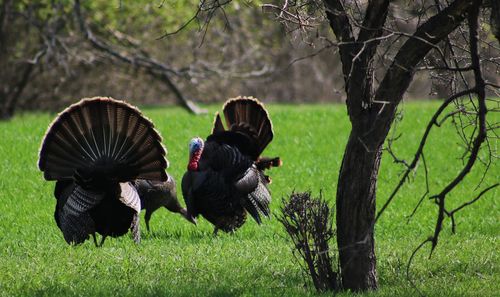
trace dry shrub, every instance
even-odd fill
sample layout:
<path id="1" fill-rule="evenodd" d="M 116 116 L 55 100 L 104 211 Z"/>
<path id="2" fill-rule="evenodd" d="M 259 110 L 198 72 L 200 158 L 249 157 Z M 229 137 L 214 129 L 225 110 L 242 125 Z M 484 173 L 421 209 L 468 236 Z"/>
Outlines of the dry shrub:
<path id="1" fill-rule="evenodd" d="M 294 244 L 294 254 L 299 261 L 306 274 L 310 276 L 317 291 L 338 291 L 340 284 L 338 269 L 333 266 L 338 267 L 337 255 L 331 251 L 329 247 L 329 242 L 335 235 L 332 225 L 332 217 L 330 214 L 330 209 L 328 205 L 321 195 L 318 197 L 311 197 L 311 192 L 304 192 L 302 193 L 292 193 L 288 200 L 283 198 L 283 203 L 280 209 L 282 214 L 277 218 L 283 225 L 286 231 L 290 236 Z"/>

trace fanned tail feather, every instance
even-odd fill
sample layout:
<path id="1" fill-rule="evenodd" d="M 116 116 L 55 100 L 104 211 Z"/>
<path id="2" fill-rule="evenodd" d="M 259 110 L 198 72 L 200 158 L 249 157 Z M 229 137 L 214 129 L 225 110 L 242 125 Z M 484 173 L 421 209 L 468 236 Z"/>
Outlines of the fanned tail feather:
<path id="1" fill-rule="evenodd" d="M 238 98 L 229 99 L 225 104 L 223 108 L 227 130 L 244 134 L 254 140 L 256 147 L 256 155 L 252 156 L 256 160 L 273 138 L 273 131 L 272 124 L 267 111 L 262 103 L 258 100 L 252 97 L 236 97 Z M 214 130 L 218 127 L 222 126 L 223 127 L 218 114 L 214 123 Z"/>
<path id="2" fill-rule="evenodd" d="M 109 98 L 97 97 L 83 100 L 72 105 L 58 115 L 49 128 L 44 138 L 40 149 L 38 166 L 44 173 L 45 179 L 50 180 L 72 179 L 77 169 L 90 175 L 95 175 L 95 171 L 112 180 L 123 182 L 140 178 L 167 181 L 167 176 L 165 172 L 168 162 L 165 158 L 166 151 L 161 142 L 161 137 L 154 127 L 151 121 L 144 117 L 138 109 L 124 102 Z"/>

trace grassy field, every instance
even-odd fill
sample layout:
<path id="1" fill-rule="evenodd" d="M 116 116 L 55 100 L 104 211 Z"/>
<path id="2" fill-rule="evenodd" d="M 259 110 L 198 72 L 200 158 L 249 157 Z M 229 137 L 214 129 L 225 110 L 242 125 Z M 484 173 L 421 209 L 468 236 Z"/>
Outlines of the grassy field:
<path id="1" fill-rule="evenodd" d="M 136 246 L 129 236 L 107 240 L 103 248 L 95 248 L 91 240 L 76 248 L 66 244 L 53 219 L 55 200 L 52 195 L 54 184 L 44 181 L 36 165 L 39 146 L 48 124 L 55 114 L 22 114 L 9 122 L 0 122 L 0 296 L 74 296 L 79 295 L 158 296 L 317 296 L 310 283 L 306 283 L 299 267 L 294 261 L 289 242 L 277 220 L 272 218 L 260 226 L 250 219 L 235 235 L 212 236 L 212 227 L 201 218 L 197 228 L 167 210 L 158 210 L 151 220 L 152 233 L 147 233 L 143 222 L 142 244 Z M 272 210 L 276 214 L 282 198 L 292 191 L 310 190 L 317 195 L 321 189 L 333 206 L 338 173 L 349 128 L 345 105 L 270 105 L 269 110 L 275 127 L 275 139 L 266 151 L 269 156 L 280 155 L 284 163 L 283 167 L 271 170 L 273 199 Z M 439 245 L 429 261 L 428 247 L 416 256 L 411 272 L 413 281 L 421 292 L 429 296 L 498 296 L 500 289 L 500 213 L 498 209 L 498 190 L 489 192 L 478 202 L 457 215 L 457 234 L 452 236 L 448 219 Z M 402 190 L 376 226 L 376 244 L 380 290 L 365 296 L 418 296 L 418 292 L 406 278 L 406 264 L 413 249 L 433 231 L 437 207 L 428 200 L 409 224 L 406 219 L 425 189 L 422 169 Z M 205 137 L 211 129 L 212 114 L 219 106 L 211 106 L 209 115 L 194 117 L 179 108 L 143 108 L 144 113 L 153 120 L 163 136 L 171 166 L 168 170 L 179 182 L 187 164 L 187 144 L 190 138 L 197 135 Z M 425 157 L 429 166 L 431 192 L 435 193 L 457 173 L 461 166 L 459 140 L 451 125 L 433 132 Z M 399 128 L 403 134 L 393 148 L 400 156 L 409 159 L 417 146 L 425 125 L 436 107 L 434 102 L 405 104 L 404 119 Z M 382 204 L 398 181 L 402 168 L 391 161 L 387 153 L 382 162 L 378 186 L 378 206 Z M 477 166 L 448 199 L 452 207 L 474 197 L 480 190 L 476 189 L 483 167 Z M 499 163 L 493 165 L 481 188 L 491 185 L 500 179 Z M 498 143 L 492 143 L 493 148 L 498 151 Z"/>

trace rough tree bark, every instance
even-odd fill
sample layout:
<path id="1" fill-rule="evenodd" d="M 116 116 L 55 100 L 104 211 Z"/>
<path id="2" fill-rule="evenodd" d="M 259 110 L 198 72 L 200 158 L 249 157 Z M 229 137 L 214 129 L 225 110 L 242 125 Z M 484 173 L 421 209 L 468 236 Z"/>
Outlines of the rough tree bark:
<path id="1" fill-rule="evenodd" d="M 475 5 L 480 5 L 480 1 L 466 0 L 457 0 L 418 27 L 416 32 L 401 47 L 377 89 L 373 90 L 373 58 L 383 32 L 390 1 L 378 0 L 370 1 L 366 10 L 363 23 L 356 39 L 346 12 L 340 0 L 324 0 L 327 16 L 338 41 L 342 64 L 347 96 L 346 104 L 352 127 L 345 151 L 337 187 L 337 236 L 343 288 L 355 291 L 377 289 L 376 257 L 374 251 L 374 232 L 377 179 L 383 145 L 395 116 L 397 105 L 401 102 L 403 95 L 413 78 L 415 67 L 435 45 L 442 40 L 464 21 L 467 9 Z"/>
<path id="2" fill-rule="evenodd" d="M 356 129 L 351 132 L 345 151 L 339 178 L 337 192 L 337 241 L 339 249 L 343 287 L 353 290 L 377 289 L 376 259 L 374 248 L 374 239 L 373 224 L 375 213 L 375 204 L 376 184 L 381 154 L 380 148 L 370 152 L 359 140 L 360 131 Z"/>

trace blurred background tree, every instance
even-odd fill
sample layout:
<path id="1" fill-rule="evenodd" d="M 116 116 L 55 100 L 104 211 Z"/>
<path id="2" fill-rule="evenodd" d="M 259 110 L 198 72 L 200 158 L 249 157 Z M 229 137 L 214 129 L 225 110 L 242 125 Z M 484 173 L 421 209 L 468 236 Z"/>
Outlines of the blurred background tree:
<path id="1" fill-rule="evenodd" d="M 339 58 L 331 53 L 339 50 L 331 45 L 332 34 L 324 17 L 307 18 L 308 26 L 292 26 L 285 22 L 279 23 L 281 13 L 259 2 L 234 1 L 226 3 L 205 1 L 206 7 L 193 19 L 201 2 L 192 0 L 164 1 L 139 0 L 135 1 L 82 1 L 58 0 L 0 0 L 0 118 L 9 118 L 18 110 L 50 109 L 58 110 L 79 98 L 99 95 L 125 99 L 137 104 L 181 104 L 195 112 L 201 112 L 191 101 L 208 103 L 243 94 L 278 102 L 341 102 L 345 100 L 344 85 Z M 427 75 L 417 75 L 406 96 L 413 99 L 446 97 L 449 88 L 441 79 L 430 84 L 423 78 Z M 99 48 L 82 29 L 75 12 L 76 3 L 80 6 L 81 18 L 98 43 L 105 44 L 107 49 Z M 411 32 L 415 25 L 414 19 L 397 23 L 401 31 Z M 225 4 L 224 10 L 210 11 L 212 3 Z M 319 2 L 307 8 L 312 16 L 317 9 Z M 177 34 L 165 36 L 166 32 L 175 32 L 182 28 Z M 398 2 L 391 13 L 398 14 Z M 414 4 L 414 12 L 418 15 L 418 5 Z M 497 71 L 485 72 L 495 77 Z"/>
<path id="2" fill-rule="evenodd" d="M 181 103 L 194 112 L 201 112 L 191 101 L 208 103 L 243 94 L 263 98 L 267 101 L 298 102 L 342 101 L 341 91 L 331 92 L 342 87 L 342 82 L 331 75 L 332 69 L 340 75 L 336 58 L 322 53 L 305 61 L 299 60 L 315 53 L 317 45 L 303 42 L 300 32 L 287 32 L 268 15 L 263 14 L 258 3 L 235 3 L 226 8 L 227 14 L 216 13 L 210 20 L 210 25 L 195 21 L 183 26 L 192 17 L 198 6 L 197 1 L 82 1 L 28 1 L 0 0 L 0 31 L 0 109 L 2 118 L 7 119 L 17 110 L 30 110 L 43 109 L 58 110 L 79 98 L 99 95 L 125 99 L 138 104 L 150 104 Z M 174 36 L 163 36 L 165 32 L 174 32 L 179 28 L 184 29 Z"/>

